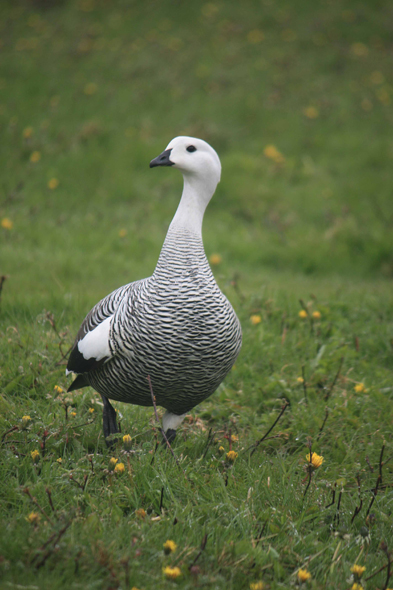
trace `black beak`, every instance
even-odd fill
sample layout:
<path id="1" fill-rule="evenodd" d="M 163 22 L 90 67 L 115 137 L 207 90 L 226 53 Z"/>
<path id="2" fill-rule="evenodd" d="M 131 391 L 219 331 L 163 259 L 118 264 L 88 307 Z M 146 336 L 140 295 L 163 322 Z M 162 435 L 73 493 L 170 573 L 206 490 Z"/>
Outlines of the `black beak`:
<path id="1" fill-rule="evenodd" d="M 175 163 L 170 160 L 170 156 L 172 149 L 168 149 L 163 152 L 157 157 L 150 162 L 150 168 L 156 167 L 159 166 L 171 166 Z"/>

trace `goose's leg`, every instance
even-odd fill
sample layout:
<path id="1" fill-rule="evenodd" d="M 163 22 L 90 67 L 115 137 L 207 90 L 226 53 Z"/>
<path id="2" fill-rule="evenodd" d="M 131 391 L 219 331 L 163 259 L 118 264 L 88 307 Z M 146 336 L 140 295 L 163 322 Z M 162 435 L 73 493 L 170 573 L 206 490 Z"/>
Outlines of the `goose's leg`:
<path id="1" fill-rule="evenodd" d="M 181 415 L 177 415 L 170 412 L 167 410 L 162 419 L 162 426 L 167 438 L 170 443 L 175 439 L 176 435 L 176 430 L 185 418 L 186 414 Z"/>
<path id="2" fill-rule="evenodd" d="M 103 430 L 106 441 L 107 446 L 112 446 L 113 441 L 108 441 L 107 437 L 113 434 L 120 432 L 117 422 L 117 418 L 115 410 L 110 403 L 107 397 L 101 394 L 104 406 L 103 409 Z"/>

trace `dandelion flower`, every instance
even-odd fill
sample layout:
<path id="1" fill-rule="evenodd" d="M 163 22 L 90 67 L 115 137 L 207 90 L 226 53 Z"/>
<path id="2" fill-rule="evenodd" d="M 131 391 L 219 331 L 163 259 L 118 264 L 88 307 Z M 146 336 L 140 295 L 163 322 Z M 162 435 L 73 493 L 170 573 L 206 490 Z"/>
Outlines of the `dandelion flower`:
<path id="1" fill-rule="evenodd" d="M 164 551 L 166 555 L 168 555 L 176 550 L 177 546 L 175 542 L 171 540 L 167 540 L 163 545 Z"/>
<path id="2" fill-rule="evenodd" d="M 52 190 L 56 189 L 57 188 L 59 184 L 59 180 L 57 178 L 53 178 L 48 181 L 48 188 Z"/>
<path id="3" fill-rule="evenodd" d="M 253 325 L 258 325 L 262 320 L 260 315 L 255 314 L 250 316 L 250 320 Z"/>
<path id="4" fill-rule="evenodd" d="M 355 583 L 354 583 L 351 588 L 351 590 L 363 590 L 363 586 L 361 584 Z M 387 590 L 389 590 L 388 588 Z"/>
<path id="5" fill-rule="evenodd" d="M 26 429 L 29 424 L 31 421 L 31 417 L 28 415 L 26 415 L 22 417 L 22 429 Z"/>
<path id="6" fill-rule="evenodd" d="M 274 145 L 267 145 L 264 149 L 263 154 L 264 152 L 265 157 L 274 161 L 275 163 L 280 164 L 284 162 L 285 160 L 284 156 L 279 151 Z"/>
<path id="7" fill-rule="evenodd" d="M 297 376 L 297 382 L 302 384 L 303 382 L 304 384 L 304 378 L 299 376 L 298 378 Z"/>
<path id="8" fill-rule="evenodd" d="M 128 434 L 127 434 L 123 436 L 123 443 L 126 450 L 129 450 L 131 447 L 131 443 L 132 439 L 130 435 Z"/>
<path id="9" fill-rule="evenodd" d="M 311 461 L 310 458 L 310 454 L 309 452 L 306 456 L 308 463 L 311 463 L 312 467 L 316 468 L 315 469 L 320 467 L 322 464 L 324 460 L 323 456 L 321 456 L 314 452 L 312 452 Z"/>
<path id="10" fill-rule="evenodd" d="M 209 262 L 213 265 L 219 265 L 222 261 L 222 256 L 219 254 L 212 254 L 209 259 Z"/>
<path id="11" fill-rule="evenodd" d="M 73 412 L 70 412 L 70 416 L 74 418 L 78 415 L 77 414 L 75 411 L 71 411 Z"/>
<path id="12" fill-rule="evenodd" d="M 28 516 L 26 520 L 32 524 L 38 524 L 40 520 L 41 517 L 40 516 L 37 512 L 31 512 Z"/>
<path id="13" fill-rule="evenodd" d="M 11 230 L 13 227 L 13 222 L 8 218 L 2 218 L 1 221 L 1 227 L 4 229 Z"/>
<path id="14" fill-rule="evenodd" d="M 118 463 L 118 459 L 114 457 L 112 457 L 109 462 L 109 469 L 112 470 L 113 470 L 117 463 Z"/>
<path id="15" fill-rule="evenodd" d="M 356 393 L 361 393 L 366 392 L 366 389 L 364 384 L 363 383 L 359 383 L 354 386 L 354 389 Z"/>
<path id="16" fill-rule="evenodd" d="M 218 450 L 219 450 L 220 453 L 223 453 L 225 450 L 223 446 L 221 445 Z"/>
<path id="17" fill-rule="evenodd" d="M 38 151 L 33 151 L 31 155 L 30 156 L 30 162 L 35 163 L 37 163 L 41 158 L 41 153 Z"/>
<path id="18" fill-rule="evenodd" d="M 40 454 L 38 450 L 33 450 L 31 453 L 31 457 L 34 463 L 38 463 L 38 462 L 40 458 Z"/>
<path id="19" fill-rule="evenodd" d="M 297 573 L 298 582 L 303 583 L 311 579 L 311 573 L 306 569 L 299 569 Z"/>
<path id="20" fill-rule="evenodd" d="M 264 590 L 265 586 L 265 584 L 261 581 L 257 581 L 259 582 L 254 582 L 250 583 L 250 590 Z"/>
<path id="21" fill-rule="evenodd" d="M 127 234 L 127 230 L 123 228 L 119 230 L 119 236 L 120 238 L 124 238 Z"/>
<path id="22" fill-rule="evenodd" d="M 313 319 L 317 319 L 317 320 L 321 319 L 321 313 L 318 311 L 314 311 L 312 314 Z"/>
<path id="23" fill-rule="evenodd" d="M 234 462 L 238 456 L 238 453 L 232 450 L 226 454 L 227 461 Z"/>
<path id="24" fill-rule="evenodd" d="M 361 578 L 363 574 L 366 569 L 366 567 L 355 564 L 351 567 L 351 571 L 353 574 L 355 579 L 357 579 L 357 580 Z"/>
<path id="25" fill-rule="evenodd" d="M 175 567 L 165 566 L 167 567 L 163 568 L 163 572 L 166 578 L 171 580 L 175 580 L 181 575 L 181 571 L 179 567 Z"/>
<path id="26" fill-rule="evenodd" d="M 123 474 L 125 470 L 125 468 L 124 463 L 117 463 L 115 467 L 114 468 L 114 472 L 118 474 Z"/>
<path id="27" fill-rule="evenodd" d="M 90 409 L 88 410 L 90 414 L 93 414 L 95 410 L 95 409 L 91 407 L 92 408 L 88 408 Z"/>
<path id="28" fill-rule="evenodd" d="M 146 515 L 146 511 L 142 508 L 135 510 L 135 514 L 136 514 L 138 518 L 143 519 L 141 520 L 145 519 Z"/>
<path id="29" fill-rule="evenodd" d="M 54 390 L 57 394 L 61 394 L 64 391 L 60 386 L 56 385 L 54 386 Z"/>
<path id="30" fill-rule="evenodd" d="M 26 139 L 31 137 L 33 133 L 33 127 L 29 126 L 23 130 L 23 137 Z"/>
<path id="31" fill-rule="evenodd" d="M 317 108 L 313 106 L 307 106 L 303 111 L 304 115 L 308 118 L 310 119 L 314 119 L 318 118 L 319 114 L 319 112 Z"/>
<path id="32" fill-rule="evenodd" d="M 231 436 L 231 441 L 234 442 L 238 442 L 239 439 L 237 435 L 233 434 Z"/>
<path id="33" fill-rule="evenodd" d="M 300 310 L 298 314 L 300 318 L 304 319 L 308 317 L 308 314 L 306 310 L 302 309 L 303 310 Z"/>

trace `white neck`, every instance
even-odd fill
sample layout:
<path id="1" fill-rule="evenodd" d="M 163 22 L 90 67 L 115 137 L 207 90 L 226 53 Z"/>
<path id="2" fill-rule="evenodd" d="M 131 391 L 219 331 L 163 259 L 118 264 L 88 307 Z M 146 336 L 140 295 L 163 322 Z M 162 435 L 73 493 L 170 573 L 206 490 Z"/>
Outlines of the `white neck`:
<path id="1" fill-rule="evenodd" d="M 213 185 L 209 178 L 201 178 L 196 176 L 184 175 L 184 183 L 182 196 L 177 210 L 169 228 L 171 229 L 178 228 L 187 229 L 201 236 L 202 229 L 202 225 L 204 213 L 209 202 L 214 193 L 216 187 L 216 183 Z"/>

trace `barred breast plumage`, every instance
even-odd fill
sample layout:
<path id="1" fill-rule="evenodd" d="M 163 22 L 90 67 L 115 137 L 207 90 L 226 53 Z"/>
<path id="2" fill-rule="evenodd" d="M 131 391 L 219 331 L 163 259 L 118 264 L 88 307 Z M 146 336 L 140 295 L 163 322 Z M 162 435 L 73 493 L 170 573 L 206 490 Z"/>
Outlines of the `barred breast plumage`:
<path id="1" fill-rule="evenodd" d="M 151 166 L 173 166 L 183 171 L 184 187 L 181 201 L 167 234 L 155 271 L 151 277 L 128 284 L 113 292 L 95 306 L 86 317 L 79 331 L 68 362 L 67 372 L 76 372 L 78 376 L 69 389 L 90 385 L 100 393 L 104 402 L 104 436 L 118 432 L 115 414 L 107 398 L 144 406 L 153 405 L 146 376 L 150 376 L 157 404 L 168 410 L 163 419 L 163 428 L 172 439 L 184 415 L 214 392 L 232 367 L 240 350 L 242 337 L 240 323 L 230 303 L 220 290 L 214 278 L 204 252 L 201 230 L 204 211 L 220 178 L 221 166 L 216 152 L 205 142 L 196 138 L 180 137 L 172 141 L 161 155 L 151 162 Z"/>

